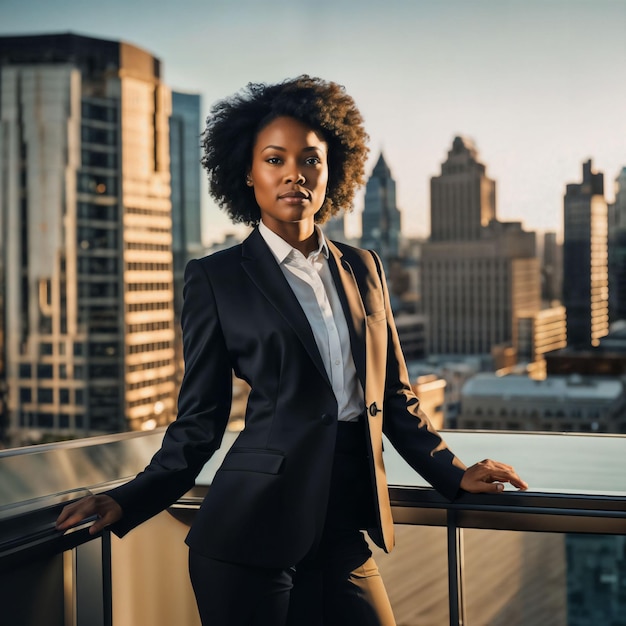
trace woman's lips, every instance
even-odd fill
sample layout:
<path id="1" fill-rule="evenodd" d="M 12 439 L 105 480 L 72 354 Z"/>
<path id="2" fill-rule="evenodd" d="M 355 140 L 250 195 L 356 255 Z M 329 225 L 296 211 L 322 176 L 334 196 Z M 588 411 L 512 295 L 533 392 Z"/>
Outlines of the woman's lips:
<path id="1" fill-rule="evenodd" d="M 292 191 L 279 195 L 279 199 L 283 200 L 288 203 L 293 204 L 298 204 L 304 200 L 308 200 L 309 196 L 302 192 L 295 191 Z"/>

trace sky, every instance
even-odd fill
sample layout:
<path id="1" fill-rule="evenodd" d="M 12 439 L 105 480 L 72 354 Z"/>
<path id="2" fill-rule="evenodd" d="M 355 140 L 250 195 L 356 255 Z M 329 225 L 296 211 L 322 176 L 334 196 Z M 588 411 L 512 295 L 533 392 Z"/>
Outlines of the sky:
<path id="1" fill-rule="evenodd" d="M 233 93 L 249 82 L 274 82 L 305 73 L 342 83 L 356 101 L 364 117 L 371 150 L 366 169 L 368 176 L 382 151 L 395 180 L 404 233 L 410 236 L 427 236 L 430 229 L 429 179 L 438 174 L 456 135 L 471 137 L 490 177 L 496 180 L 498 219 L 521 221 L 527 230 L 561 232 L 564 185 L 582 180 L 582 162 L 592 158 L 594 170 L 604 172 L 606 200 L 613 201 L 615 179 L 626 163 L 626 0 L 317 0 L 161 0 L 0 0 L 0 35 L 67 32 L 127 42 L 147 50 L 162 61 L 164 83 L 173 89 L 201 94 L 204 119 L 215 101 Z M 204 193 L 203 232 L 205 242 L 218 241 L 234 228 Z M 355 212 L 348 224 L 349 234 L 358 234 L 363 192 L 356 199 Z"/>

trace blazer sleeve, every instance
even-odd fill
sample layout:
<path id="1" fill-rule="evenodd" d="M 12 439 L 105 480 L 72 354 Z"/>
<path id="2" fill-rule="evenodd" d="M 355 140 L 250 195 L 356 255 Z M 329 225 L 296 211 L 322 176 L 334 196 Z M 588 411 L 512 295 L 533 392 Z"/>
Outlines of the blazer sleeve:
<path id="1" fill-rule="evenodd" d="M 460 483 L 466 467 L 452 452 L 420 407 L 419 401 L 412 390 L 406 365 L 393 316 L 382 263 L 376 253 L 372 251 L 384 296 L 388 333 L 386 375 L 383 411 L 383 431 L 394 447 L 409 465 L 419 473 L 438 491 L 451 501 L 460 493 Z"/>
<path id="2" fill-rule="evenodd" d="M 184 301 L 181 317 L 185 371 L 179 395 L 177 419 L 167 427 L 162 444 L 146 468 L 131 481 L 106 493 L 119 503 L 123 511 L 123 518 L 110 529 L 120 537 L 136 526 L 169 506 L 192 487 L 200 470 L 221 444 L 230 413 L 232 397 L 232 368 L 222 332 L 216 303 L 209 276 L 201 260 L 192 260 L 187 266 L 185 272 Z"/>

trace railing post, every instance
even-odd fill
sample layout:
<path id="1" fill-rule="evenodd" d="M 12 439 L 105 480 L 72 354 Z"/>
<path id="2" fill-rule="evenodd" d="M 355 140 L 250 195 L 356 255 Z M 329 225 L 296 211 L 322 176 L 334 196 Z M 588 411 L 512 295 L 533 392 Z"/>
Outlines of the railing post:
<path id="1" fill-rule="evenodd" d="M 463 529 L 458 527 L 456 520 L 457 514 L 455 510 L 448 510 L 447 515 L 447 537 L 448 561 L 449 605 L 449 610 L 450 626 L 464 626 L 465 622 L 463 588 L 463 560 L 464 556 L 463 543 Z"/>
<path id="2" fill-rule="evenodd" d="M 105 531 L 102 536 L 91 540 L 78 546 L 65 556 L 65 588 L 66 604 L 65 623 L 69 626 L 112 626 L 112 590 L 111 567 L 111 540 L 109 531 Z"/>
<path id="3" fill-rule="evenodd" d="M 111 533 L 105 530 L 102 537 L 102 566 L 103 578 L 102 582 L 103 598 L 103 626 L 112 626 L 113 621 L 112 616 L 112 578 L 111 555 Z"/>

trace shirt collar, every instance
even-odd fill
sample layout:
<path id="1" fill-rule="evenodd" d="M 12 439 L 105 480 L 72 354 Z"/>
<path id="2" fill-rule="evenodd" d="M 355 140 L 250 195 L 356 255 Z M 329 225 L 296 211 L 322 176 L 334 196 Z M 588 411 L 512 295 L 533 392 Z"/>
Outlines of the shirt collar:
<path id="1" fill-rule="evenodd" d="M 278 263 L 282 264 L 290 254 L 297 250 L 266 226 L 261 219 L 259 226 L 259 231 Z M 329 256 L 329 249 L 323 232 L 319 226 L 315 225 L 319 245 L 317 249 L 309 254 L 309 258 L 316 257 L 322 253 L 327 260 Z"/>

